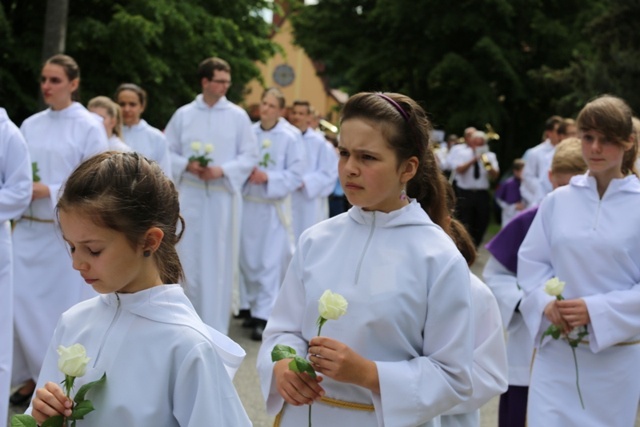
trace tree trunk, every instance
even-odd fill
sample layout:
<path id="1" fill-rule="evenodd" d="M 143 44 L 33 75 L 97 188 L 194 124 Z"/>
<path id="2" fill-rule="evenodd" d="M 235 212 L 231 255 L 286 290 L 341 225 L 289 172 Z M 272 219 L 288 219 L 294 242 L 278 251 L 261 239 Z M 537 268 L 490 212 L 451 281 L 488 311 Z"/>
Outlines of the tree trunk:
<path id="1" fill-rule="evenodd" d="M 42 64 L 53 55 L 65 52 L 68 10 L 69 6 L 69 0 L 47 0 L 44 34 L 41 61 Z M 39 95 L 39 110 L 46 108 L 41 94 Z"/>

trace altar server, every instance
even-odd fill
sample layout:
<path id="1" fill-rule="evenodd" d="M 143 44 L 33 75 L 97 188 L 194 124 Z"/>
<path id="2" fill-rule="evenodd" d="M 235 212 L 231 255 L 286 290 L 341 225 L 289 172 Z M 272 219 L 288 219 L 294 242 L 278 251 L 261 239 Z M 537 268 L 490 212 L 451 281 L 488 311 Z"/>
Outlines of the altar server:
<path id="1" fill-rule="evenodd" d="M 293 250 L 293 233 L 288 198 L 301 184 L 305 166 L 303 148 L 298 136 L 291 131 L 279 118 L 285 106 L 285 98 L 277 88 L 270 88 L 264 92 L 260 106 L 260 121 L 254 124 L 253 128 L 261 154 L 259 166 L 255 167 L 243 189 L 243 201 L 244 205 L 242 221 L 240 262 L 241 282 L 246 288 L 246 297 L 252 317 L 251 321 L 253 327 L 251 338 L 260 341 L 287 267 L 291 258 Z"/>
<path id="2" fill-rule="evenodd" d="M 88 110 L 102 118 L 103 124 L 108 135 L 109 149 L 117 151 L 132 151 L 131 147 L 124 143 L 122 131 L 123 124 L 122 111 L 119 105 L 106 96 L 97 96 L 99 97 L 92 98 L 87 105 Z"/>
<path id="3" fill-rule="evenodd" d="M 232 308 L 232 288 L 237 285 L 239 274 L 240 223 L 242 216 L 242 188 L 249 175 L 258 162 L 258 147 L 248 114 L 243 109 L 229 101 L 225 96 L 231 84 L 231 68 L 227 62 L 219 58 L 208 58 L 201 62 L 198 68 L 198 78 L 203 92 L 192 102 L 178 109 L 165 128 L 171 151 L 173 166 L 180 195 L 183 216 L 189 225 L 178 250 L 186 272 L 185 286 L 187 294 L 204 322 L 227 334 Z M 204 154 L 206 146 L 211 146 L 212 151 L 205 156 L 211 160 L 204 166 L 193 158 Z"/>
<path id="4" fill-rule="evenodd" d="M 634 424 L 640 395 L 640 372 L 636 369 L 640 354 L 640 292 L 640 210 L 640 182 L 634 171 L 637 147 L 632 136 L 632 112 L 624 100 L 611 96 L 602 96 L 588 103 L 579 114 L 577 120 L 583 155 L 589 170 L 585 175 L 573 177 L 568 185 L 552 192 L 543 201 L 519 251 L 518 281 L 524 292 L 520 310 L 537 347 L 532 369 L 528 405 L 528 426 L 629 426 Z M 565 299 L 560 301 L 544 292 L 545 283 L 554 276 L 566 283 L 562 294 Z M 588 333 L 575 348 L 575 358 L 564 334 L 574 337 L 585 328 Z M 552 323 L 564 331 L 560 339 L 540 338 Z M 576 384 L 578 373 L 583 407 Z"/>
<path id="5" fill-rule="evenodd" d="M 156 162 L 160 165 L 167 177 L 172 178 L 171 159 L 168 144 L 163 132 L 147 123 L 141 116 L 147 106 L 147 95 L 146 91 L 137 85 L 132 83 L 124 83 L 117 88 L 115 94 L 115 99 L 122 110 L 124 126 L 122 132 L 122 136 L 126 144 L 133 150 Z"/>
<path id="6" fill-rule="evenodd" d="M 55 330 L 38 382 L 38 390 L 29 410 L 40 425 L 48 418 L 58 414 L 71 415 L 71 403 L 59 385 L 64 375 L 58 368 L 58 346 L 83 345 L 90 360 L 85 374 L 75 379 L 76 390 L 86 383 L 98 380 L 106 373 L 106 382 L 88 395 L 96 409 L 85 416 L 85 423 L 92 426 L 247 426 L 251 425 L 218 351 L 236 348 L 240 358 L 245 352 L 227 337 L 212 330 L 200 320 L 179 284 L 182 278 L 182 267 L 175 248 L 184 228 L 175 187 L 155 162 L 151 162 L 137 153 L 120 153 L 110 152 L 96 156 L 85 162 L 70 176 L 57 208 L 61 231 L 72 255 L 72 265 L 100 295 L 73 307 L 62 315 Z"/>
<path id="7" fill-rule="evenodd" d="M 31 159 L 37 169 L 38 181 L 33 183 L 32 202 L 17 221 L 13 234 L 14 278 L 14 354 L 12 382 L 16 385 L 28 381 L 27 385 L 12 396 L 12 403 L 17 404 L 26 402 L 30 396 L 46 351 L 46 343 L 50 340 L 57 319 L 61 313 L 76 303 L 95 294 L 82 283 L 80 275 L 71 268 L 68 261 L 69 255 L 61 239 L 54 221 L 54 209 L 63 183 L 78 164 L 95 154 L 106 150 L 108 145 L 105 129 L 99 121 L 79 103 L 72 99 L 80 83 L 79 67 L 73 58 L 65 55 L 55 55 L 46 61 L 41 72 L 41 89 L 44 100 L 49 108 L 30 117 L 23 122 L 21 129 L 29 148 Z"/>
<path id="8" fill-rule="evenodd" d="M 431 126 L 424 111 L 412 99 L 399 94 L 361 93 L 351 97 L 343 109 L 341 123 L 339 176 L 353 209 L 310 228 L 302 234 L 266 329 L 258 357 L 258 368 L 268 413 L 282 426 L 307 425 L 308 404 L 313 403 L 312 420 L 322 420 L 323 425 L 432 426 L 439 415 L 465 400 L 471 393 L 471 373 L 473 349 L 468 268 L 452 241 L 439 226 L 447 216 L 444 194 L 444 181 L 428 143 Z M 318 299 L 328 289 L 340 294 L 349 302 L 346 315 L 325 324 L 321 337 L 317 337 Z M 270 354 L 277 343 L 292 346 L 301 357 L 309 356 L 313 368 L 319 375 L 316 379 L 289 370 L 289 358 L 272 363 Z M 416 200 L 426 198 L 427 215 Z"/>
<path id="9" fill-rule="evenodd" d="M 32 188 L 32 168 L 29 152 L 25 141 L 17 126 L 10 120 L 4 108 L 0 108 L 0 261 L 0 296 L 0 358 L 0 420 L 6 420 L 8 407 L 11 376 L 13 341 L 13 277 L 11 228 L 10 220 L 19 217 L 28 206 L 31 200 Z"/>

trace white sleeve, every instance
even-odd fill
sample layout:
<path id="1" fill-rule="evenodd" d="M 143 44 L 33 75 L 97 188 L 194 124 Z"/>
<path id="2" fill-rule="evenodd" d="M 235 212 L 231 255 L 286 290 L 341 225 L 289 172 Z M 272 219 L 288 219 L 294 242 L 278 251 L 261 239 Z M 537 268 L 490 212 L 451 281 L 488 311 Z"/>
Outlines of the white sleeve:
<path id="1" fill-rule="evenodd" d="M 285 159 L 286 164 L 284 168 L 279 170 L 266 170 L 268 177 L 266 189 L 267 196 L 271 198 L 277 199 L 285 197 L 289 194 L 297 189 L 301 185 L 305 167 L 304 154 L 300 148 L 297 141 L 293 135 L 287 144 Z"/>
<path id="2" fill-rule="evenodd" d="M 309 147 L 309 149 L 314 148 L 314 153 L 320 158 L 316 159 L 318 165 L 317 169 L 313 170 L 309 173 L 304 175 L 304 191 L 307 197 L 311 199 L 324 196 L 328 196 L 333 191 L 338 175 L 337 167 L 338 163 L 337 156 L 334 150 L 329 150 L 328 144 L 324 141 L 320 142 L 314 142 L 323 144 L 317 147 Z M 314 165 L 308 165 L 310 170 Z"/>
<path id="3" fill-rule="evenodd" d="M 189 161 L 187 157 L 183 156 L 181 140 L 182 116 L 181 110 L 179 110 L 174 113 L 165 129 L 165 135 L 170 153 L 171 159 L 171 168 L 173 175 L 174 182 L 179 182 L 180 178 L 185 170 Z"/>
<path id="4" fill-rule="evenodd" d="M 490 256 L 484 267 L 483 276 L 485 282 L 496 298 L 503 324 L 506 328 L 510 323 L 516 307 L 522 298 L 523 293 L 518 284 L 516 275 L 503 266 L 499 261 L 492 256 Z"/>
<path id="5" fill-rule="evenodd" d="M 540 179 L 536 174 L 537 174 L 539 160 L 539 154 L 536 150 L 529 153 L 523 169 L 521 185 L 520 189 L 522 198 L 526 201 L 528 206 L 532 206 L 538 204 L 542 198 L 542 191 Z"/>
<path id="6" fill-rule="evenodd" d="M 8 220 L 19 217 L 30 204 L 32 193 L 32 169 L 29 151 L 23 136 L 15 125 L 7 122 L 0 130 L 0 143 L 1 152 L 0 157 L 0 224 Z"/>
<path id="7" fill-rule="evenodd" d="M 230 122 L 229 126 L 234 125 L 237 131 L 237 145 L 238 149 L 237 156 L 233 159 L 221 165 L 226 183 L 233 192 L 241 192 L 244 184 L 249 176 L 252 170 L 259 163 L 259 149 L 255 134 L 251 126 L 251 122 L 247 114 L 238 115 L 232 125 Z"/>

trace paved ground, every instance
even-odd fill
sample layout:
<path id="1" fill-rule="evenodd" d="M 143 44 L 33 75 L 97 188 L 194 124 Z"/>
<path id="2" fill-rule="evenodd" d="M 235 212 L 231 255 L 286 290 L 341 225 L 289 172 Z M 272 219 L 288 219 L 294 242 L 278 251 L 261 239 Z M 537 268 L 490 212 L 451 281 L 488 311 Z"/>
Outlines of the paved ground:
<path id="1" fill-rule="evenodd" d="M 249 339 L 249 330 L 242 329 L 238 320 L 231 320 L 230 336 L 246 350 L 247 355 L 243 364 L 237 373 L 234 382 L 241 398 L 243 404 L 247 412 L 255 427 L 272 427 L 273 419 L 267 416 L 264 409 L 264 405 L 260 389 L 255 365 L 259 344 Z M 481 427 L 493 427 L 497 426 L 497 414 L 498 398 L 496 397 L 484 406 L 481 410 Z M 476 274 L 480 276 L 481 271 L 487 259 L 487 251 L 481 250 L 477 260 L 472 269 Z M 23 412 L 27 408 L 11 407 L 12 412 L 17 413 Z M 640 416 L 636 422 L 635 427 L 640 427 Z"/>

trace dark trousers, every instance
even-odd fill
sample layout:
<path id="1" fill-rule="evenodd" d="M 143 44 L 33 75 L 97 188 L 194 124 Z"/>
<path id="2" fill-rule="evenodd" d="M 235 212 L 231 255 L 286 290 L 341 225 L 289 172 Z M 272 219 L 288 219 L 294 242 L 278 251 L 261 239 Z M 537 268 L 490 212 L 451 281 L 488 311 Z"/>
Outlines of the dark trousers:
<path id="1" fill-rule="evenodd" d="M 479 247 L 482 241 L 490 220 L 491 202 L 488 190 L 467 190 L 457 187 L 456 190 L 457 201 L 456 208 L 456 216 L 458 220 L 463 223 L 474 241 L 476 247 Z"/>
<path id="2" fill-rule="evenodd" d="M 499 411 L 499 416 L 498 427 L 525 427 L 528 392 L 528 387 L 524 386 L 512 386 L 510 385 L 505 393 L 500 396 Z"/>

